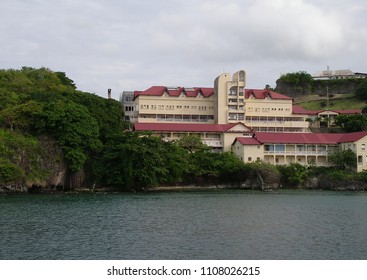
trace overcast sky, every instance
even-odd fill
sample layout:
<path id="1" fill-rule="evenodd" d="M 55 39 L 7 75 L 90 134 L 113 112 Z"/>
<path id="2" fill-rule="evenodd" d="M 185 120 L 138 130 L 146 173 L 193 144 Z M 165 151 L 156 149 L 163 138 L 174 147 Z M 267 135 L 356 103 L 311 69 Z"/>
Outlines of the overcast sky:
<path id="1" fill-rule="evenodd" d="M 328 66 L 332 69 L 349 69 L 355 72 L 367 72 L 367 0 L 180 0 L 0 0 L 0 68 L 5 69 L 11 68 L 18 69 L 23 66 L 44 67 L 64 72 L 75 81 L 78 89 L 106 96 L 108 87 L 112 89 L 113 98 L 117 99 L 123 90 L 143 90 L 153 85 L 212 87 L 215 78 L 223 72 L 231 73 L 242 69 L 247 71 L 247 88 L 263 88 L 267 83 L 275 87 L 275 81 L 283 73 L 305 71 L 311 74 Z"/>

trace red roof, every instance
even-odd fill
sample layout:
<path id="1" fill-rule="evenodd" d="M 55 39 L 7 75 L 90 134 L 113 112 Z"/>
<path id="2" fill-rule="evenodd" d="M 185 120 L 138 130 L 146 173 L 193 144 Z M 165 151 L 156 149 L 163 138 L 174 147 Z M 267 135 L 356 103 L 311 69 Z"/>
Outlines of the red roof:
<path id="1" fill-rule="evenodd" d="M 356 132 L 344 134 L 341 138 L 339 142 L 343 143 L 348 142 L 353 142 L 357 141 L 366 136 L 367 136 L 367 131 L 364 131 L 360 132 Z"/>
<path id="2" fill-rule="evenodd" d="M 170 96 L 175 97 L 180 96 L 183 92 L 186 96 L 191 97 L 195 97 L 199 94 L 203 94 L 201 96 L 208 97 L 214 94 L 214 89 L 212 88 L 204 88 L 196 87 L 192 88 L 176 87 L 154 86 L 153 86 L 144 91 L 135 91 L 134 93 L 134 97 L 137 97 L 141 95 L 150 96 L 162 96 L 165 92 Z"/>
<path id="3" fill-rule="evenodd" d="M 362 114 L 362 109 L 350 109 L 348 110 L 329 110 L 335 112 L 336 112 L 340 114 Z"/>
<path id="4" fill-rule="evenodd" d="M 233 124 L 198 124 L 178 123 L 134 123 L 134 130 L 139 131 L 159 131 L 176 132 L 180 131 L 181 132 L 223 132 L 228 130 L 237 125 L 237 123 Z"/>
<path id="5" fill-rule="evenodd" d="M 279 133 L 259 132 L 255 132 L 255 136 L 260 142 L 265 143 L 273 143 L 296 144 L 338 144 L 339 140 L 344 134 L 331 133 Z"/>
<path id="6" fill-rule="evenodd" d="M 302 107 L 298 105 L 293 105 L 292 108 L 292 113 L 295 114 L 312 115 L 316 115 L 321 112 L 323 111 L 321 110 L 309 110 Z"/>
<path id="7" fill-rule="evenodd" d="M 263 144 L 256 139 L 257 138 L 248 137 L 238 137 L 234 140 L 239 142 L 243 145 L 260 145 Z"/>
<path id="8" fill-rule="evenodd" d="M 275 92 L 268 90 L 250 89 L 245 89 L 245 98 L 247 99 L 251 96 L 252 96 L 256 99 L 264 99 L 268 98 L 273 99 L 292 100 L 292 98 Z"/>
<path id="9" fill-rule="evenodd" d="M 363 110 L 359 109 L 340 110 L 309 110 L 302 107 L 298 105 L 293 105 L 293 110 L 292 108 L 293 114 L 299 114 L 314 115 L 318 115 L 319 113 L 328 112 L 326 111 L 334 112 L 340 114 L 344 114 L 348 115 L 353 114 L 361 114 Z"/>
<path id="10" fill-rule="evenodd" d="M 260 143 L 289 144 L 336 144 L 350 142 L 354 142 L 359 140 L 367 135 L 367 130 L 362 132 L 357 132 L 344 134 L 338 133 L 284 133 L 262 132 L 255 132 L 254 138 L 239 137 L 237 139 L 241 144 L 246 145 L 255 145 Z"/>

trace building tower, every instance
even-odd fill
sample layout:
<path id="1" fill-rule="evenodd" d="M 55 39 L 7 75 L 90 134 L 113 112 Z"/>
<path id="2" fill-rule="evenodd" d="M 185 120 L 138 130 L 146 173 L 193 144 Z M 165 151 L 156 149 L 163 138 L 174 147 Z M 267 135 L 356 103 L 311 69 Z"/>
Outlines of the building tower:
<path id="1" fill-rule="evenodd" d="M 230 79 L 230 73 L 225 73 L 217 77 L 214 82 L 214 110 L 215 114 L 214 117 L 215 123 L 219 124 L 223 124 L 239 122 L 243 122 L 245 118 L 244 115 L 244 89 L 246 85 L 246 73 L 243 69 L 233 74 L 232 79 Z"/>

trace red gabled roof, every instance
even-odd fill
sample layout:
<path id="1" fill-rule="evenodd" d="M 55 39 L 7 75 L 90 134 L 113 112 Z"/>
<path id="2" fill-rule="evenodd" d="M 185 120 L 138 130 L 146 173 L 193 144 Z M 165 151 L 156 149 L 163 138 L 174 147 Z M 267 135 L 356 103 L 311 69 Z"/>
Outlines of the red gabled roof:
<path id="1" fill-rule="evenodd" d="M 179 132 L 177 131 L 184 132 L 224 132 L 228 130 L 237 125 L 237 123 L 233 124 L 199 124 L 179 123 L 134 123 L 134 130 L 139 131 L 157 131 L 164 132 L 162 131 L 173 132 Z"/>
<path id="2" fill-rule="evenodd" d="M 362 109 L 350 109 L 348 110 L 329 110 L 335 112 L 336 112 L 340 114 L 362 114 Z"/>
<path id="3" fill-rule="evenodd" d="M 320 113 L 330 111 L 330 112 L 334 112 L 340 114 L 345 114 L 349 115 L 354 114 L 361 114 L 363 110 L 359 109 L 340 110 L 309 110 L 302 107 L 298 105 L 293 105 L 292 110 L 293 114 L 300 114 L 313 115 L 317 115 Z"/>
<path id="4" fill-rule="evenodd" d="M 292 113 L 295 114 L 312 115 L 316 115 L 321 112 L 323 111 L 321 110 L 309 110 L 302 107 L 298 105 L 293 105 L 292 108 Z"/>
<path id="5" fill-rule="evenodd" d="M 357 141 L 366 136 L 367 136 L 367 131 L 364 131 L 360 132 L 356 132 L 344 134 L 340 139 L 339 142 L 342 143 L 349 142 L 353 142 Z"/>
<path id="6" fill-rule="evenodd" d="M 263 144 L 256 139 L 257 138 L 248 137 L 238 137 L 234 140 L 239 142 L 243 145 L 260 145 Z"/>
<path id="7" fill-rule="evenodd" d="M 235 141 L 239 141 L 243 145 L 275 144 L 335 144 L 351 142 L 355 142 L 361 139 L 367 135 L 367 130 L 362 132 L 346 133 L 347 134 L 335 133 L 284 133 L 262 132 L 255 132 L 255 133 L 253 138 L 245 137 L 237 137 Z"/>
<path id="8" fill-rule="evenodd" d="M 257 99 L 265 99 L 269 97 L 269 98 L 273 99 L 292 100 L 292 98 L 275 92 L 268 90 L 250 89 L 245 89 L 245 98 L 247 99 L 251 96 L 255 97 Z"/>
<path id="9" fill-rule="evenodd" d="M 169 96 L 175 97 L 180 96 L 183 92 L 186 96 L 191 97 L 195 97 L 199 94 L 203 94 L 201 96 L 208 97 L 214 94 L 214 89 L 212 88 L 200 88 L 202 87 L 189 88 L 185 89 L 184 87 L 173 87 L 173 88 L 162 86 L 153 86 L 144 91 L 135 91 L 134 93 L 134 97 L 137 97 L 141 95 L 150 96 L 162 96 L 166 91 Z"/>
<path id="10" fill-rule="evenodd" d="M 214 94 L 214 88 L 200 88 L 203 95 L 203 96 L 208 97 Z"/>
<path id="11" fill-rule="evenodd" d="M 261 132 L 256 132 L 255 135 L 256 139 L 262 143 L 267 143 L 298 144 L 336 144 L 340 142 L 339 139 L 345 134 L 333 133 L 283 133 Z"/>

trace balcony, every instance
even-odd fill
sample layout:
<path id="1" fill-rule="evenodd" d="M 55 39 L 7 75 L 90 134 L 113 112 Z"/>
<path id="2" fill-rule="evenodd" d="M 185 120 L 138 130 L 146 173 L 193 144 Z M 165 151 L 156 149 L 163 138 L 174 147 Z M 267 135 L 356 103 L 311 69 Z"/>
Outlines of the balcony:
<path id="1" fill-rule="evenodd" d="M 205 144 L 210 147 L 222 148 L 223 146 L 223 141 L 222 143 L 221 139 L 215 139 L 205 138 L 207 139 L 202 139 L 203 144 Z"/>

